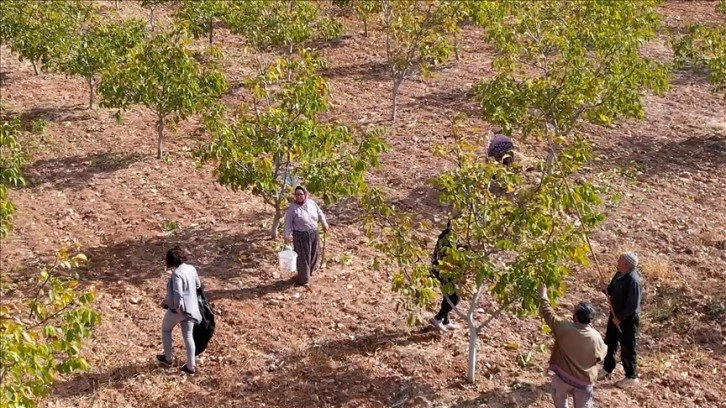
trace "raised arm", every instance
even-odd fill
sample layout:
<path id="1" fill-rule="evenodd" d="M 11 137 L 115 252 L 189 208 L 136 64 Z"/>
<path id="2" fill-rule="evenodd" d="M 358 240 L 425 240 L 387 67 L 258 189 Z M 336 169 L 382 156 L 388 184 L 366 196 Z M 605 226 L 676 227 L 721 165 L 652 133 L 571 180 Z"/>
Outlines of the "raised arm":
<path id="1" fill-rule="evenodd" d="M 558 318 L 555 312 L 550 305 L 549 300 L 547 296 L 546 289 L 543 285 L 538 290 L 541 301 L 540 314 L 555 335 L 558 333 L 558 328 L 561 324 L 563 322 L 562 319 Z"/>

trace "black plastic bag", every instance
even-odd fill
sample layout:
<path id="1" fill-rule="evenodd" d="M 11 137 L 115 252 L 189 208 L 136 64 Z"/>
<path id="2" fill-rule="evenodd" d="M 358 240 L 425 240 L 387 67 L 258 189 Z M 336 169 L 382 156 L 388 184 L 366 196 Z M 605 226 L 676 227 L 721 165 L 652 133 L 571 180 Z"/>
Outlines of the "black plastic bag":
<path id="1" fill-rule="evenodd" d="M 193 337 L 195 344 L 195 355 L 198 355 L 205 350 L 215 331 L 215 320 L 213 311 L 204 293 L 203 288 L 199 288 L 197 292 L 200 313 L 202 317 L 202 321 L 194 326 L 193 331 Z"/>

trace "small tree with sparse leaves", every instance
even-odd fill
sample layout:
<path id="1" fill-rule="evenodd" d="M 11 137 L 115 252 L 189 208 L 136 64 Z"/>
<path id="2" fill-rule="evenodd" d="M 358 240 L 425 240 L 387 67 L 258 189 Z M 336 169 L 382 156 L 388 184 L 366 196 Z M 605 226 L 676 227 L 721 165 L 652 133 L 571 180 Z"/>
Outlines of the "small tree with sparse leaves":
<path id="1" fill-rule="evenodd" d="M 110 67 L 124 64 L 130 55 L 130 51 L 140 44 L 144 38 L 145 23 L 139 20 L 94 22 L 80 32 L 74 43 L 69 59 L 61 65 L 60 69 L 67 74 L 80 76 L 84 78 L 89 88 L 89 110 L 94 108 L 96 88 L 101 80 L 101 73 Z"/>
<path id="2" fill-rule="evenodd" d="M 15 207 L 9 197 L 9 189 L 21 187 L 25 185 L 25 180 L 22 174 L 22 167 L 26 158 L 20 142 L 20 121 L 16 118 L 12 120 L 0 122 L 0 239 L 6 238 L 12 227 L 11 220 L 15 211 Z"/>
<path id="3" fill-rule="evenodd" d="M 174 0 L 141 0 L 140 4 L 143 8 L 147 8 L 149 11 L 149 21 L 150 31 L 155 32 L 155 13 L 159 6 L 160 6 L 174 2 Z"/>
<path id="4" fill-rule="evenodd" d="M 681 68 L 688 64 L 707 68 L 709 72 L 709 79 L 715 92 L 726 91 L 726 29 L 725 25 L 710 25 L 699 23 L 688 26 L 688 34 L 673 40 L 673 48 L 675 55 L 675 66 Z M 726 0 L 721 0 L 717 6 L 717 11 L 726 14 Z M 724 99 L 726 99 L 726 92 L 724 92 Z"/>
<path id="5" fill-rule="evenodd" d="M 302 180 L 311 194 L 320 196 L 326 205 L 345 197 L 355 197 L 365 190 L 365 176 L 369 168 L 377 165 L 378 157 L 386 147 L 378 131 L 358 132 L 344 124 L 323 120 L 322 116 L 329 111 L 329 90 L 327 81 L 317 72 L 322 63 L 311 51 L 303 50 L 298 57 L 280 59 L 260 74 L 248 80 L 247 85 L 253 99 L 252 106 L 241 110 L 231 121 L 219 116 L 207 118 L 206 124 L 213 137 L 211 143 L 203 147 L 197 154 L 201 161 L 215 163 L 214 173 L 220 183 L 234 190 L 250 190 L 275 210 L 270 233 L 273 239 L 277 237 L 279 224 L 288 203 L 288 193 L 294 186 L 293 177 Z"/>
<path id="6" fill-rule="evenodd" d="M 510 134 L 516 129 L 526 138 L 531 135 L 549 140 L 549 155 L 550 169 L 558 147 L 557 139 L 566 138 L 585 121 L 596 124 L 609 124 L 621 117 L 643 119 L 645 114 L 641 99 L 644 92 L 649 91 L 661 94 L 667 89 L 669 76 L 666 66 L 642 55 L 640 49 L 641 45 L 654 37 L 660 18 L 654 7 L 659 1 L 623 2 L 606 2 L 579 0 L 566 2 L 554 1 L 514 1 L 491 3 L 481 3 L 477 21 L 485 30 L 485 38 L 492 43 L 497 53 L 492 65 L 498 73 L 493 78 L 481 80 L 474 87 L 475 98 L 481 103 L 483 119 L 503 127 L 505 133 Z"/>
<path id="7" fill-rule="evenodd" d="M 231 3 L 226 0 L 207 0 L 203 1 L 193 0 L 182 0 L 179 9 L 175 12 L 173 16 L 178 23 L 185 25 L 188 31 L 193 35 L 195 39 L 207 36 L 209 44 L 213 43 L 214 24 L 215 20 L 223 20 L 226 16 L 226 14 Z"/>
<path id="8" fill-rule="evenodd" d="M 282 49 L 289 55 L 306 46 L 313 41 L 334 38 L 340 35 L 343 29 L 342 24 L 326 15 L 317 1 L 269 0 L 250 0 L 232 4 L 226 18 L 226 22 L 233 34 L 240 34 L 244 36 L 249 46 L 259 51 L 269 51 L 275 49 Z"/>
<path id="9" fill-rule="evenodd" d="M 67 1 L 6 1 L 0 2 L 0 39 L 3 43 L 7 43 L 11 51 L 17 54 L 21 60 L 30 60 L 35 74 L 39 75 L 41 69 L 48 70 L 55 69 L 66 60 L 71 51 L 74 39 L 81 26 L 92 12 L 92 4 L 79 0 Z"/>
<path id="10" fill-rule="evenodd" d="M 132 104 L 143 104 L 156 115 L 157 147 L 157 158 L 163 157 L 164 132 L 168 125 L 173 125 L 218 103 L 218 98 L 229 88 L 226 78 L 217 66 L 221 53 L 213 47 L 207 50 L 208 57 L 205 63 L 198 62 L 189 47 L 190 40 L 177 32 L 160 34 L 148 39 L 131 52 L 131 56 L 123 63 L 109 68 L 104 73 L 104 79 L 98 89 L 103 98 L 100 106 L 127 110 Z"/>
<path id="11" fill-rule="evenodd" d="M 463 16 L 461 12 L 464 3 L 440 0 L 429 0 L 425 1 L 411 0 L 382 0 L 381 5 L 381 19 L 382 29 L 386 37 L 386 54 L 391 74 L 392 84 L 392 101 L 391 120 L 396 120 L 400 88 L 405 80 L 415 73 L 420 72 L 424 75 L 430 74 L 431 68 L 449 60 L 453 48 L 447 37 L 458 31 L 458 23 Z"/>
<path id="12" fill-rule="evenodd" d="M 333 4 L 344 9 L 352 9 L 358 18 L 364 25 L 364 37 L 368 37 L 369 33 L 369 23 L 371 19 L 379 14 L 382 10 L 382 5 L 380 0 L 333 0 Z"/>
<path id="13" fill-rule="evenodd" d="M 467 245 L 468 249 L 459 249 L 454 245 L 442 258 L 439 267 L 443 285 L 433 277 L 430 270 L 431 236 L 422 235 L 420 231 L 431 231 L 431 223 L 417 215 L 396 209 L 385 195 L 377 191 L 367 195 L 364 201 L 366 231 L 374 245 L 384 256 L 376 261 L 378 267 L 394 268 L 393 289 L 402 295 L 400 301 L 405 310 L 412 312 L 409 316 L 410 325 L 418 321 L 417 310 L 433 306 L 438 286 L 446 295 L 455 290 L 469 306 L 456 306 L 453 311 L 462 318 L 469 330 L 469 361 L 467 379 L 474 383 L 476 370 L 478 337 L 503 311 L 524 315 L 533 314 L 537 305 L 536 288 L 545 283 L 553 293 L 562 293 L 562 281 L 569 273 L 570 265 L 587 263 L 587 250 L 582 237 L 604 218 L 596 209 L 599 200 L 598 189 L 589 183 L 580 183 L 569 189 L 573 176 L 590 156 L 589 146 L 581 141 L 571 144 L 560 157 L 558 169 L 536 181 L 524 177 L 516 165 L 513 170 L 502 166 L 497 162 L 483 160 L 482 146 L 487 144 L 484 138 L 468 135 L 471 128 L 456 122 L 452 145 L 437 147 L 436 154 L 451 161 L 454 167 L 436 178 L 433 185 L 439 191 L 441 200 L 454 216 L 452 221 L 453 239 Z M 486 307 L 486 319 L 476 317 L 484 296 L 493 307 Z M 533 165 L 543 171 L 546 162 L 542 159 Z M 577 221 L 578 213 L 582 214 L 581 222 Z"/>

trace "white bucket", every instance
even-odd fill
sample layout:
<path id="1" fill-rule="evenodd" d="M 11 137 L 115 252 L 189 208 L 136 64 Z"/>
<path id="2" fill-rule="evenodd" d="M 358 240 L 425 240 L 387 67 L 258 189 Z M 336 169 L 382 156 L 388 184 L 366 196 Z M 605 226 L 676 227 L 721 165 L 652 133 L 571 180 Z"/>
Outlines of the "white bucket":
<path id="1" fill-rule="evenodd" d="M 278 253 L 279 263 L 279 267 L 282 272 L 296 272 L 296 266 L 297 254 L 290 246 L 285 246 L 283 250 Z"/>

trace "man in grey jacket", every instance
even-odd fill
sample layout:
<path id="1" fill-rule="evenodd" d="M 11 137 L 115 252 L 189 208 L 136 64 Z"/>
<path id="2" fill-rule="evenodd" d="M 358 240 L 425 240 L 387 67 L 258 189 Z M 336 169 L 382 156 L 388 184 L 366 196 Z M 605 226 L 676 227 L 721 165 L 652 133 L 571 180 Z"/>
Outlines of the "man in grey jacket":
<path id="1" fill-rule="evenodd" d="M 617 271 L 610 284 L 601 288 L 609 296 L 612 307 L 612 311 L 609 317 L 604 341 L 608 348 L 603 367 L 599 374 L 598 379 L 608 378 L 616 366 L 615 353 L 619 343 L 621 350 L 621 358 L 626 378 L 617 382 L 616 386 L 623 388 L 631 387 L 638 383 L 636 343 L 636 337 L 639 327 L 642 296 L 642 278 L 638 269 L 638 257 L 633 251 L 620 255 L 617 264 Z"/>
<path id="2" fill-rule="evenodd" d="M 162 305 L 167 311 L 162 322 L 162 342 L 164 350 L 164 354 L 157 355 L 157 361 L 170 366 L 173 362 L 172 349 L 172 330 L 177 325 L 181 325 L 182 335 L 186 350 L 187 360 L 180 370 L 191 375 L 196 372 L 195 359 L 195 345 L 193 335 L 194 325 L 202 321 L 202 318 L 198 303 L 197 290 L 201 285 L 196 269 L 191 265 L 187 264 L 187 254 L 178 245 L 167 251 L 166 260 L 166 268 L 175 268 L 168 281 L 166 296 Z"/>

